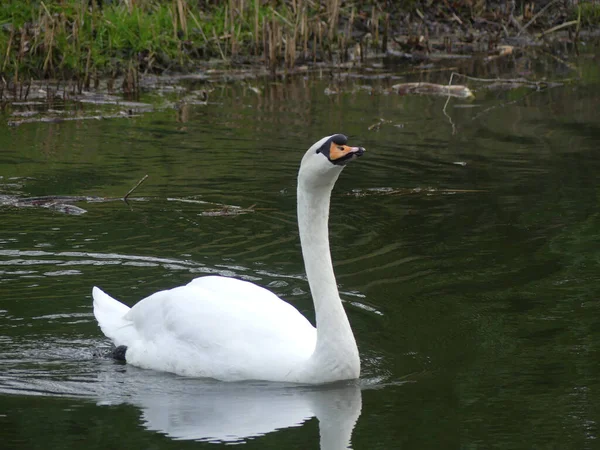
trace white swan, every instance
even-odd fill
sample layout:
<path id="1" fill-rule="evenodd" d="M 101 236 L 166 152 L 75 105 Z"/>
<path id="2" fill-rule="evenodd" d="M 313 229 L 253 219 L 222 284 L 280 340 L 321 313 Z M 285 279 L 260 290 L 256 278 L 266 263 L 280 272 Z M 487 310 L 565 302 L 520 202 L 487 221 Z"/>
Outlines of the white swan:
<path id="1" fill-rule="evenodd" d="M 298 176 L 297 199 L 298 224 L 305 267 L 315 307 L 317 330 L 292 306 L 265 289 L 249 282 L 218 276 L 207 276 L 194 279 L 187 285 L 155 293 L 130 308 L 107 295 L 97 287 L 93 288 L 94 314 L 103 332 L 117 347 L 117 353 L 130 364 L 144 368 L 170 372 L 186 376 L 208 377 L 225 381 L 260 380 L 306 383 L 322 383 L 359 378 L 360 360 L 355 340 L 338 292 L 329 249 L 328 224 L 330 197 L 334 184 L 346 163 L 363 154 L 365 148 L 348 146 L 345 135 L 337 134 L 322 138 L 307 151 L 302 160 Z"/>

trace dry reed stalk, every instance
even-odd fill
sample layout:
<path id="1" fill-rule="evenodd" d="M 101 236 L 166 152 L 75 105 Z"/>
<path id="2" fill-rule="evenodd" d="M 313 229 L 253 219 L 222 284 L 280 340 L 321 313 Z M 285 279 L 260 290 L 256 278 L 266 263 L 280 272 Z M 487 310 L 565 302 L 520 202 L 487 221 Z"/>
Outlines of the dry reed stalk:
<path id="1" fill-rule="evenodd" d="M 316 58 L 317 40 L 317 33 L 315 32 L 313 32 L 313 43 L 312 47 L 313 59 L 313 63 L 316 63 Z"/>
<path id="2" fill-rule="evenodd" d="M 276 51 L 275 55 L 276 55 L 274 62 L 275 62 L 275 65 L 281 57 L 282 56 L 283 40 L 284 39 L 283 34 L 283 29 L 279 23 L 276 23 L 276 35 L 275 33 L 276 39 Z"/>
<path id="3" fill-rule="evenodd" d="M 230 34 L 230 53 L 231 57 L 233 57 L 237 55 L 238 48 L 238 44 L 235 26 L 234 27 L 233 22 L 232 22 Z"/>
<path id="4" fill-rule="evenodd" d="M 258 54 L 259 40 L 259 0 L 254 0 L 254 6 L 255 4 L 254 13 L 254 54 L 256 55 Z"/>
<path id="5" fill-rule="evenodd" d="M 324 29 L 326 25 L 317 17 L 317 28 L 318 26 L 317 41 L 318 41 L 323 57 L 325 54 L 325 50 L 324 33 Z"/>
<path id="6" fill-rule="evenodd" d="M 85 15 L 86 11 L 85 11 L 83 6 L 80 2 L 77 17 L 78 26 L 77 43 L 78 48 L 80 48 L 80 45 L 79 30 L 81 30 L 83 25 L 85 22 Z M 93 30 L 93 15 L 90 19 L 91 24 Z"/>
<path id="7" fill-rule="evenodd" d="M 223 32 L 226 33 L 228 29 L 229 13 L 230 8 L 228 3 L 225 7 L 224 18 L 223 28 Z M 227 44 L 228 35 L 225 35 L 221 37 L 227 40 L 224 42 L 225 54 L 226 56 Z M 225 59 L 225 57 L 222 58 Z"/>
<path id="8" fill-rule="evenodd" d="M 573 38 L 574 47 L 576 52 L 576 54 L 579 58 L 580 55 L 578 41 L 579 43 L 579 38 L 581 26 L 581 6 L 579 6 L 578 9 L 578 16 L 577 21 L 578 21 L 576 29 Z M 569 28 L 569 33 L 571 33 L 571 31 Z"/>
<path id="9" fill-rule="evenodd" d="M 110 77 L 107 81 L 107 89 L 108 93 L 112 93 L 114 90 L 114 84 L 116 76 L 114 72 L 114 70 Z"/>
<path id="10" fill-rule="evenodd" d="M 96 31 L 96 22 L 98 15 L 98 8 L 97 1 L 93 0 L 89 3 L 91 3 L 90 10 L 91 15 L 90 20 L 90 26 L 92 35 L 95 35 Z M 82 13 L 82 22 L 84 18 L 83 15 L 83 11 Z"/>
<path id="11" fill-rule="evenodd" d="M 169 6 L 169 12 L 171 16 L 171 20 L 173 29 L 173 35 L 174 39 L 178 39 L 178 18 L 177 7 L 175 3 L 175 1 L 170 8 Z"/>
<path id="12" fill-rule="evenodd" d="M 186 11 L 188 10 L 186 0 L 176 0 L 176 3 L 180 25 L 186 39 L 188 38 L 187 17 Z"/>
<path id="13" fill-rule="evenodd" d="M 207 37 L 204 32 L 202 27 L 198 20 L 192 12 L 193 11 L 189 10 L 188 13 L 196 25 L 200 32 L 204 40 L 206 45 L 210 44 L 209 43 L 209 41 Z"/>
<path id="14" fill-rule="evenodd" d="M 24 98 L 25 102 L 27 100 L 30 90 L 33 80 L 33 78 L 30 78 L 29 82 L 27 86 Z"/>
<path id="15" fill-rule="evenodd" d="M 86 88 L 89 88 L 90 76 L 91 56 L 91 49 L 88 49 L 88 54 L 86 60 L 86 64 L 84 76 L 84 83 L 86 86 Z"/>
<path id="16" fill-rule="evenodd" d="M 353 27 L 354 22 L 355 18 L 355 7 L 353 6 L 351 10 L 350 16 L 346 26 L 345 32 L 342 36 L 341 47 L 341 56 L 343 60 L 348 61 L 348 49 Z"/>
<path id="17" fill-rule="evenodd" d="M 77 50 L 79 50 L 79 23 L 80 23 L 78 18 L 77 18 L 73 21 L 72 26 L 72 31 L 71 35 L 73 38 L 74 44 L 73 42 L 73 47 Z"/>
<path id="18" fill-rule="evenodd" d="M 17 58 L 17 62 L 19 66 L 20 65 L 26 52 L 27 52 L 26 45 L 28 41 L 27 38 L 27 29 L 24 25 L 21 29 L 21 33 L 19 46 L 19 50 Z"/>
<path id="19" fill-rule="evenodd" d="M 387 52 L 387 48 L 389 35 L 390 25 L 390 14 L 386 12 L 384 20 L 384 28 L 382 42 L 381 50 L 384 54 L 385 53 Z"/>
<path id="20" fill-rule="evenodd" d="M 303 45 L 303 58 L 306 60 L 308 57 L 308 40 L 309 36 L 308 23 L 308 18 L 306 5 L 302 1 L 301 8 L 301 18 L 300 33 L 302 37 Z"/>
<path id="21" fill-rule="evenodd" d="M 286 39 L 285 60 L 286 67 L 290 69 L 294 68 L 296 57 L 296 37 L 291 35 L 287 35 Z"/>
<path id="22" fill-rule="evenodd" d="M 263 60 L 266 65 L 267 62 L 268 41 L 267 39 L 267 24 L 264 16 L 263 15 L 262 22 L 262 28 L 263 48 Z"/>
<path id="23" fill-rule="evenodd" d="M 14 30 L 15 32 L 14 25 L 11 29 L 10 33 L 4 61 L 2 67 L 2 71 L 4 71 L 9 60 L 10 53 L 14 36 Z"/>
<path id="24" fill-rule="evenodd" d="M 268 60 L 269 68 L 274 75 L 277 65 L 278 57 L 281 53 L 282 41 L 282 31 L 278 21 L 273 17 L 267 29 L 268 35 L 268 51 L 269 53 Z"/>
<path id="25" fill-rule="evenodd" d="M 229 12 L 230 16 L 229 20 L 230 24 L 230 54 L 233 58 L 237 53 L 237 46 L 235 30 L 235 19 L 234 15 L 236 11 L 235 3 L 234 5 L 235 0 L 229 0 Z"/>
<path id="26" fill-rule="evenodd" d="M 43 1 L 39 2 L 45 11 L 47 15 L 47 16 L 51 18 L 52 16 L 50 12 Z"/>
<path id="27" fill-rule="evenodd" d="M 371 23 L 371 36 L 373 36 L 373 48 L 376 49 L 379 43 L 379 23 L 378 25 L 379 20 L 378 11 L 375 5 L 374 4 L 372 8 Z"/>
<path id="28" fill-rule="evenodd" d="M 268 60 L 269 66 L 271 70 L 274 70 L 275 64 L 275 32 L 274 28 L 276 23 L 272 20 L 268 26 L 267 30 L 268 34 L 268 43 L 269 41 L 268 49 L 269 53 Z"/>
<path id="29" fill-rule="evenodd" d="M 47 50 L 47 54 L 43 66 L 43 70 L 44 74 L 48 73 L 48 67 L 52 67 L 52 59 L 54 39 L 55 28 L 54 21 L 51 17 L 50 20 L 51 27 L 45 34 L 44 45 Z"/>
<path id="30" fill-rule="evenodd" d="M 288 26 L 293 27 L 293 25 L 287 18 L 280 14 L 277 10 L 273 9 L 272 8 L 272 13 L 277 16 L 284 22 L 288 25 Z"/>
<path id="31" fill-rule="evenodd" d="M 326 8 L 327 12 L 327 20 L 329 25 L 328 36 L 330 42 L 332 42 L 337 33 L 336 34 L 340 7 L 340 0 L 327 0 Z"/>
<path id="32" fill-rule="evenodd" d="M 295 65 L 296 55 L 296 45 L 299 33 L 300 22 L 300 18 L 299 14 L 292 12 L 295 18 L 294 22 L 293 27 L 289 28 L 285 33 L 285 44 L 286 44 L 284 61 L 287 67 L 291 68 Z M 296 8 L 295 1 L 293 7 Z"/>
<path id="33" fill-rule="evenodd" d="M 139 73 L 136 67 L 131 61 L 128 66 L 128 69 L 123 81 L 123 90 L 125 94 L 131 96 L 137 94 L 139 86 L 139 76 L 138 78 Z"/>
<path id="34" fill-rule="evenodd" d="M 224 61 L 226 58 L 224 53 L 221 47 L 220 43 L 219 38 L 216 33 L 215 29 L 213 27 L 213 35 L 214 39 L 216 42 L 221 56 Z"/>

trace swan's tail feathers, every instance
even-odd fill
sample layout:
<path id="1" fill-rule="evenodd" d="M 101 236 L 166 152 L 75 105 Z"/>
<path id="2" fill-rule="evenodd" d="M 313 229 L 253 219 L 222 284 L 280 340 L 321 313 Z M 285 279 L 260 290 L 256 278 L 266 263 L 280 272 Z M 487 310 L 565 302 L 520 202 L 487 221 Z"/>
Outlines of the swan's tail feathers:
<path id="1" fill-rule="evenodd" d="M 93 312 L 103 333 L 112 340 L 117 347 L 123 345 L 130 345 L 130 343 L 135 337 L 137 333 L 131 321 L 125 319 L 125 316 L 130 309 L 129 307 L 109 296 L 97 287 L 94 287 L 92 292 L 93 300 Z"/>

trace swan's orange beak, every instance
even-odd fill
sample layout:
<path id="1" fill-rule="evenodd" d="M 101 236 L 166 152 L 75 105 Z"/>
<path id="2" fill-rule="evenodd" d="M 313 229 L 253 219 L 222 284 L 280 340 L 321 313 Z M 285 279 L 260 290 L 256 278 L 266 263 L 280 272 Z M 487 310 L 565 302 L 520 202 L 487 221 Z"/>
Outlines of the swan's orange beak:
<path id="1" fill-rule="evenodd" d="M 331 142 L 330 146 L 329 155 L 329 160 L 335 164 L 344 164 L 351 160 L 361 156 L 364 154 L 365 150 L 363 147 L 351 147 L 347 145 L 341 145 Z"/>

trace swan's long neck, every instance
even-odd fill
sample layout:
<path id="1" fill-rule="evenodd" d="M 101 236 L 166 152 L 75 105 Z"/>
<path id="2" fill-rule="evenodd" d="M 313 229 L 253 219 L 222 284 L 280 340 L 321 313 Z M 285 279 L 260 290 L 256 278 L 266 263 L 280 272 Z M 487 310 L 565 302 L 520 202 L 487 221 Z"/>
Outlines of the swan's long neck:
<path id="1" fill-rule="evenodd" d="M 331 192 L 335 179 L 328 185 L 315 188 L 304 184 L 300 176 L 298 188 L 298 216 L 299 230 L 305 267 L 315 307 L 317 330 L 317 341 L 315 351 L 311 359 L 312 368 L 326 381 L 357 378 L 360 371 L 360 364 L 356 342 L 340 298 L 333 269 L 328 238 L 328 219 Z"/>

